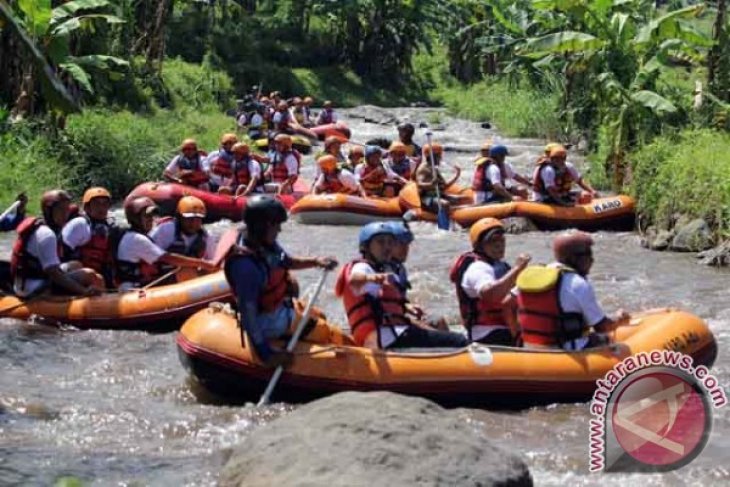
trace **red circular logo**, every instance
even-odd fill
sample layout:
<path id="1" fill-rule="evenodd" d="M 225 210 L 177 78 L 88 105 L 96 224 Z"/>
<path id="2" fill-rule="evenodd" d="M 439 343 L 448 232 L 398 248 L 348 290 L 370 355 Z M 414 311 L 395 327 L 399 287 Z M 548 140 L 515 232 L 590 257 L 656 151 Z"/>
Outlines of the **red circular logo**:
<path id="1" fill-rule="evenodd" d="M 688 463 L 702 451 L 708 439 L 711 421 L 711 413 L 705 396 L 695 381 L 689 376 L 676 370 L 668 369 L 655 369 L 627 379 L 627 384 L 621 390 L 613 405 L 611 416 L 614 434 L 621 448 L 637 462 L 667 470 L 680 467 Z"/>

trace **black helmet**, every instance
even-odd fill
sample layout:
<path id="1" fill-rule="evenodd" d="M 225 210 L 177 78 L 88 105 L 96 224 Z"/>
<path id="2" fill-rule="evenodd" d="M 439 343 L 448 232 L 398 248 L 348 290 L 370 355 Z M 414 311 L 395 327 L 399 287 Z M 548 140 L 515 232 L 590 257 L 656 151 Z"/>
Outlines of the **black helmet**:
<path id="1" fill-rule="evenodd" d="M 265 222 L 282 223 L 287 220 L 287 211 L 281 202 L 273 197 L 264 195 L 257 195 L 247 199 L 246 205 L 243 212 L 243 221 L 249 229 L 261 228 Z"/>
<path id="2" fill-rule="evenodd" d="M 408 132 L 412 135 L 415 131 L 413 124 L 406 122 L 398 125 L 397 130 L 400 131 L 404 131 Z"/>

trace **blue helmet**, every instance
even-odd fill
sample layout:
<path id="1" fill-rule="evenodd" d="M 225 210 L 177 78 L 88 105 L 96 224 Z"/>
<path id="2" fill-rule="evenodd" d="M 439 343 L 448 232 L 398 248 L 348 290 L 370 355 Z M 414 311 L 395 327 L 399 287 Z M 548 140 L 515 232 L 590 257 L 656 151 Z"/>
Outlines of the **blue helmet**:
<path id="1" fill-rule="evenodd" d="M 414 236 L 410 229 L 404 222 L 400 221 L 393 221 L 388 223 L 393 231 L 393 234 L 396 240 L 402 243 L 409 244 L 414 241 Z"/>
<path id="2" fill-rule="evenodd" d="M 495 146 L 491 146 L 490 151 L 489 153 L 490 157 L 502 156 L 506 156 L 509 154 L 508 149 L 506 146 L 502 145 L 493 145 Z"/>
<path id="3" fill-rule="evenodd" d="M 366 145 L 365 148 L 365 157 L 368 157 L 372 155 L 377 153 L 381 153 L 381 148 L 375 145 Z"/>
<path id="4" fill-rule="evenodd" d="M 369 243 L 371 239 L 378 235 L 385 234 L 391 235 L 395 237 L 395 234 L 390 222 L 372 222 L 362 227 L 359 233 L 359 245 L 361 248 Z"/>

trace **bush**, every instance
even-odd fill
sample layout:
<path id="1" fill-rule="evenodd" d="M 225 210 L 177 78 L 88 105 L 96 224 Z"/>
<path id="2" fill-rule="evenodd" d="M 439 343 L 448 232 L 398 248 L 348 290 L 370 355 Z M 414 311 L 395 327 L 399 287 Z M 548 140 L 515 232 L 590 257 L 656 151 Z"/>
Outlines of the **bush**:
<path id="1" fill-rule="evenodd" d="M 701 130 L 687 130 L 675 135 L 662 136 L 631 155 L 632 167 L 631 193 L 637 198 L 639 211 L 653 223 L 664 225 L 671 223 L 675 214 L 683 214 L 693 218 L 704 218 L 720 233 L 727 234 L 730 223 L 730 135 L 705 129 Z"/>

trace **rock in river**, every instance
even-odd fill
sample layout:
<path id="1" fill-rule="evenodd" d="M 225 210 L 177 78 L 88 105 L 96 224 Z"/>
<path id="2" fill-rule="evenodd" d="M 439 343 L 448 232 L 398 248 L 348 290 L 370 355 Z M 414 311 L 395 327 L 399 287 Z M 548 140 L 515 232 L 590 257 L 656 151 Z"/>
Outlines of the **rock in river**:
<path id="1" fill-rule="evenodd" d="M 444 409 L 428 400 L 383 392 L 365 393 L 345 392 L 300 407 L 293 412 L 256 430 L 232 453 L 220 477 L 220 484 L 224 486 L 264 486 L 279 485 L 322 486 L 397 485 L 532 486 L 531 474 L 521 457 L 496 444 L 467 419 L 462 411 Z"/>

